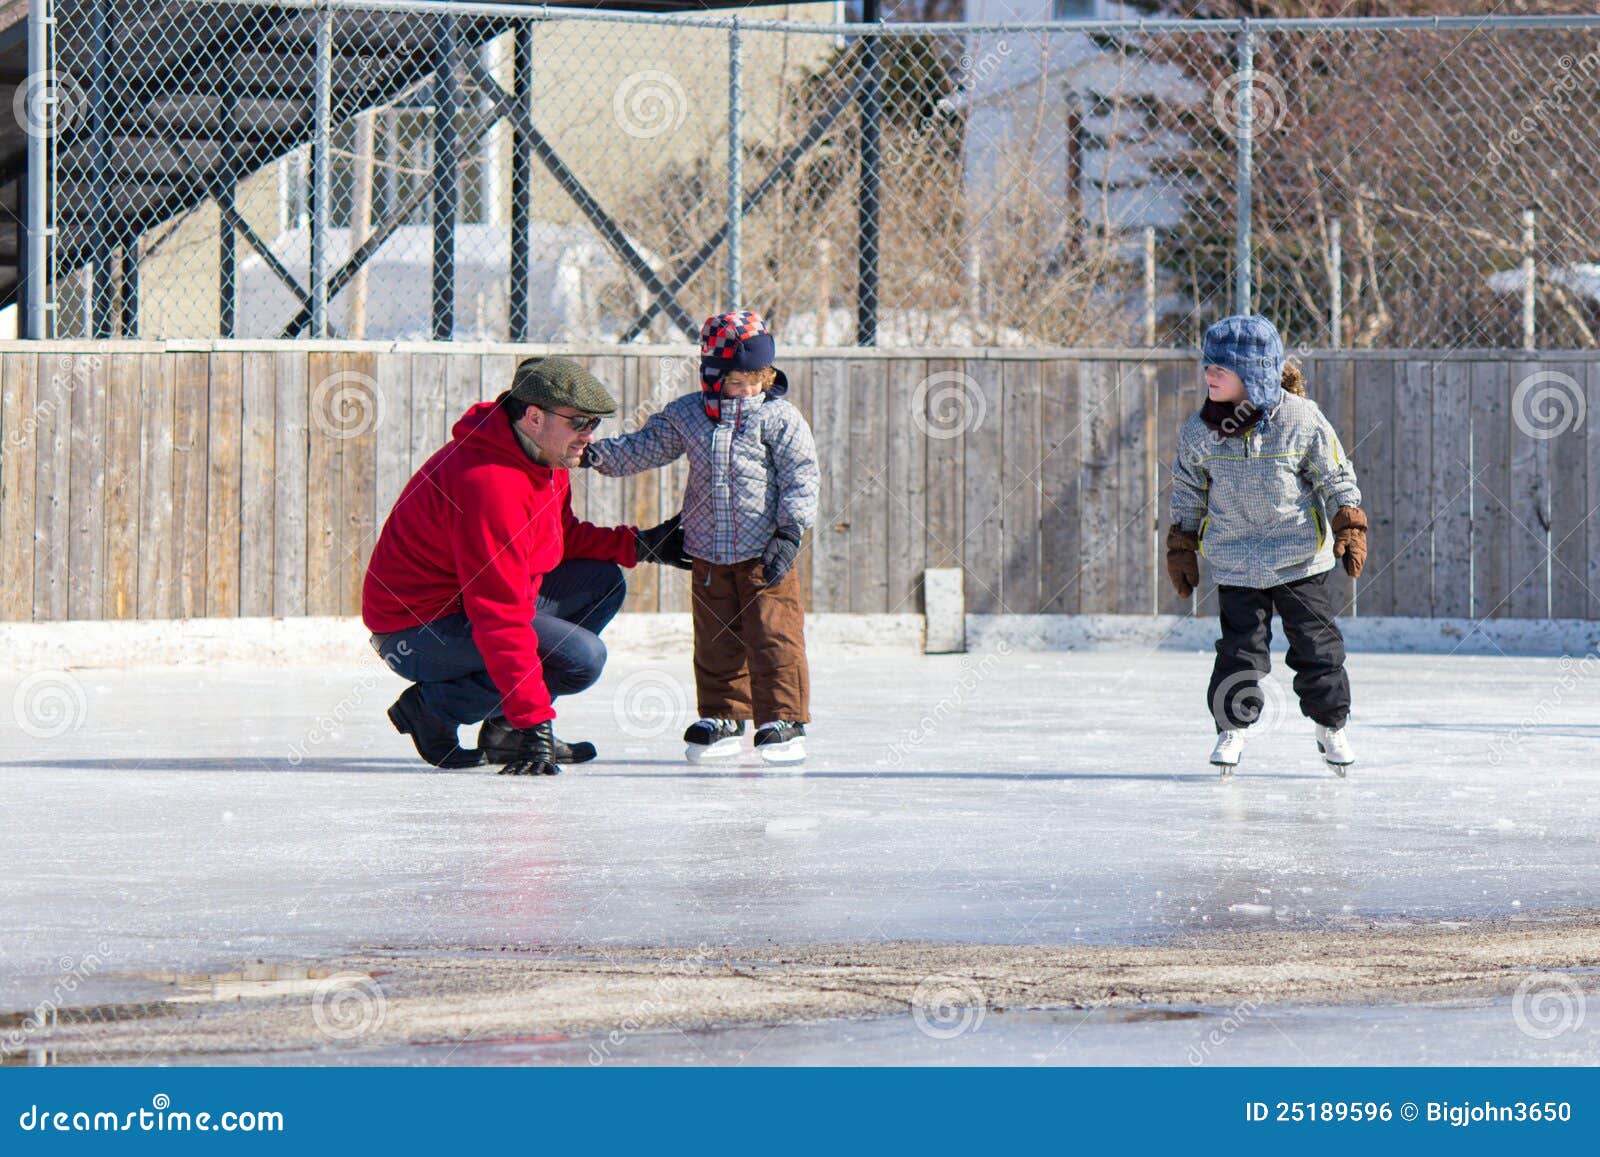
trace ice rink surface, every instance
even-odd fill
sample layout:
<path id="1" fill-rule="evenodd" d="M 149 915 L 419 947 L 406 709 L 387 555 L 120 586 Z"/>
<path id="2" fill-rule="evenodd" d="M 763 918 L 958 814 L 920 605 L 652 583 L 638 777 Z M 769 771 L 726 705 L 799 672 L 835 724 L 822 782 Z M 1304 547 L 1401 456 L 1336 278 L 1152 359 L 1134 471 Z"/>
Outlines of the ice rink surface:
<path id="1" fill-rule="evenodd" d="M 679 735 L 695 713 L 688 658 L 614 657 L 600 685 L 561 705 L 560 735 L 595 740 L 601 759 L 553 779 L 506 779 L 486 770 L 438 772 L 420 763 L 383 714 L 402 685 L 378 665 L 359 669 L 132 669 L 1 676 L 3 806 L 0 810 L 0 1009 L 28 1009 L 73 974 L 75 1001 L 139 999 L 148 970 L 216 970 L 255 960 L 319 961 L 358 947 L 765 944 L 900 940 L 1033 944 L 1150 943 L 1211 928 L 1316 927 L 1396 917 L 1429 921 L 1595 906 L 1600 893 L 1599 688 L 1591 671 L 1569 659 L 1353 654 L 1357 767 L 1342 781 L 1321 764 L 1279 659 L 1238 776 L 1222 782 L 1205 761 L 1213 737 L 1203 702 L 1209 655 L 1147 650 L 925 656 L 907 651 L 842 649 L 812 655 L 815 718 L 803 771 L 767 769 L 750 752 L 731 766 L 686 766 Z M 806 1029 L 784 1030 L 805 1055 Z"/>

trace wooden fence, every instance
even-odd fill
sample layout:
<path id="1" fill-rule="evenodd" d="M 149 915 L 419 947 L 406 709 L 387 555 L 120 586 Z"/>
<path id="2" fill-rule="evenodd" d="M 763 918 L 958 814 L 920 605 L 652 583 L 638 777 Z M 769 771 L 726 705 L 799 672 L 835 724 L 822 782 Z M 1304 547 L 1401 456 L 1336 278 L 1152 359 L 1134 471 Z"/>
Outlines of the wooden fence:
<path id="1" fill-rule="evenodd" d="M 503 390 L 524 347 L 214 342 L 210 344 L 10 343 L 0 357 L 0 619 L 26 620 L 358 614 L 362 569 L 395 495 L 468 405 Z M 1198 358 L 1176 351 L 929 351 L 815 351 L 784 356 L 793 399 L 815 430 L 822 468 L 821 518 L 800 565 L 814 611 L 917 611 L 923 568 L 963 566 L 971 613 L 1187 612 L 1162 575 L 1160 546 L 1176 427 L 1200 402 Z M 1370 572 L 1357 584 L 1340 577 L 1349 611 L 1363 615 L 1600 618 L 1600 436 L 1588 434 L 1600 409 L 1600 366 L 1577 354 L 1315 352 L 1304 358 L 1312 393 L 1332 418 L 1356 464 L 1372 526 Z M 621 398 L 623 430 L 694 381 L 685 348 L 574 350 Z M 621 481 L 574 473 L 577 511 L 595 522 L 649 525 L 677 510 L 687 468 L 682 464 Z M 687 610 L 686 576 L 646 566 L 632 573 L 628 610 Z M 1194 609 L 1210 613 L 1215 595 L 1203 590 Z"/>

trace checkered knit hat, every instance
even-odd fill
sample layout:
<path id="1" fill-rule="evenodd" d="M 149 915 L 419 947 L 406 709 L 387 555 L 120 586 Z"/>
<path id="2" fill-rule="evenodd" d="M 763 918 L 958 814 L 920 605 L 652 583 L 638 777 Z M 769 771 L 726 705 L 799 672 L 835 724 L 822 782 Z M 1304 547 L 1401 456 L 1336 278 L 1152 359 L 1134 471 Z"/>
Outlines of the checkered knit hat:
<path id="1" fill-rule="evenodd" d="M 775 359 L 775 341 L 760 315 L 750 310 L 737 310 L 711 317 L 704 322 L 701 332 L 701 378 L 707 414 L 715 420 L 719 417 L 723 377 L 729 372 L 759 370 L 772 365 Z"/>
<path id="2" fill-rule="evenodd" d="M 1233 371 L 1242 379 L 1249 402 L 1258 410 L 1271 411 L 1282 397 L 1282 380 L 1284 361 L 1284 347 L 1279 333 L 1269 320 L 1261 316 L 1233 316 L 1221 320 L 1209 327 L 1204 336 L 1203 359 L 1205 365 L 1217 365 Z"/>

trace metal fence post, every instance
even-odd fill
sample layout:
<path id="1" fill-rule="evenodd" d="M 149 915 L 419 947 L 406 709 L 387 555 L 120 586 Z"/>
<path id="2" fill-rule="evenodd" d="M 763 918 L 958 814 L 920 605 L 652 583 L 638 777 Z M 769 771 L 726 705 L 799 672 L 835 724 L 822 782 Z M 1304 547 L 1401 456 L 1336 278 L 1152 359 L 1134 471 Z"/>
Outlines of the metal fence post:
<path id="1" fill-rule="evenodd" d="M 50 229 L 53 223 L 49 210 L 49 169 L 53 156 L 52 139 L 56 113 L 50 39 L 55 31 L 52 0 L 32 0 L 28 16 L 28 69 L 33 81 L 33 98 L 39 105 L 30 111 L 31 131 L 28 138 L 26 187 L 23 193 L 26 228 L 26 248 L 24 282 L 24 312 L 21 335 L 35 340 L 48 337 L 51 287 L 48 283 Z"/>
<path id="2" fill-rule="evenodd" d="M 728 135 L 727 214 L 727 291 L 726 308 L 733 309 L 740 308 L 742 303 L 742 55 L 738 17 L 734 17 L 729 32 L 728 49 L 729 59 Z"/>
<path id="3" fill-rule="evenodd" d="M 325 0 L 321 0 L 316 15 L 314 82 L 314 117 L 312 151 L 312 214 L 310 248 L 311 312 L 311 336 L 316 339 L 328 336 L 328 267 L 327 238 L 330 220 L 331 182 L 330 162 L 331 118 L 332 10 Z"/>
<path id="4" fill-rule="evenodd" d="M 1145 226 L 1144 233 L 1143 258 L 1144 262 L 1144 341 L 1147 348 L 1155 346 L 1157 326 L 1156 287 L 1155 230 L 1153 226 Z"/>
<path id="5" fill-rule="evenodd" d="M 1335 216 L 1330 223 L 1330 317 L 1330 348 L 1337 350 L 1342 346 L 1342 220 Z"/>
<path id="6" fill-rule="evenodd" d="M 1523 262 L 1522 349 L 1533 351 L 1536 347 L 1536 293 L 1537 275 L 1535 255 L 1535 209 L 1526 207 L 1522 214 L 1523 236 Z"/>
<path id="7" fill-rule="evenodd" d="M 533 114 L 534 52 L 535 22 L 520 19 L 514 30 L 513 97 L 516 113 L 512 128 L 510 231 L 509 338 L 512 342 L 526 342 L 528 338 L 531 257 L 530 246 L 532 180 L 534 156 L 529 131 Z"/>
<path id="8" fill-rule="evenodd" d="M 223 96 L 220 120 L 222 134 L 220 164 L 222 171 L 222 181 L 217 194 L 220 209 L 219 218 L 218 282 L 219 288 L 219 337 L 230 338 L 235 336 L 237 293 L 236 258 L 236 238 L 233 215 L 236 210 L 237 187 L 233 172 L 236 162 L 234 151 L 234 115 L 235 95 L 231 87 Z"/>
<path id="9" fill-rule="evenodd" d="M 1248 19 L 1241 22 L 1238 44 L 1238 76 L 1239 110 L 1237 136 L 1235 312 L 1239 314 L 1250 314 L 1252 280 L 1251 259 L 1251 192 L 1253 133 L 1254 29 Z"/>
<path id="10" fill-rule="evenodd" d="M 432 340 L 452 341 L 454 331 L 455 227 L 458 204 L 457 140 L 455 120 L 459 103 L 456 17 L 443 15 L 438 22 L 437 59 L 434 88 L 434 137 L 432 217 L 433 248 L 432 261 Z"/>
<path id="11" fill-rule="evenodd" d="M 880 46 L 877 29 L 865 35 L 863 67 L 868 70 L 861 97 L 858 217 L 857 346 L 873 346 L 877 343 L 880 232 L 880 124 L 881 106 L 880 83 Z M 875 25 L 879 22 L 879 0 L 864 0 L 863 22 Z"/>
<path id="12" fill-rule="evenodd" d="M 90 55 L 94 65 L 88 92 L 88 126 L 90 138 L 90 181 L 93 216 L 89 249 L 91 283 L 89 309 L 89 336 L 98 339 L 109 339 L 113 333 L 113 318 L 116 306 L 112 239 L 108 231 L 111 208 L 108 181 L 111 159 L 109 143 L 108 106 L 115 82 L 111 73 L 109 0 L 96 0 L 92 13 Z"/>

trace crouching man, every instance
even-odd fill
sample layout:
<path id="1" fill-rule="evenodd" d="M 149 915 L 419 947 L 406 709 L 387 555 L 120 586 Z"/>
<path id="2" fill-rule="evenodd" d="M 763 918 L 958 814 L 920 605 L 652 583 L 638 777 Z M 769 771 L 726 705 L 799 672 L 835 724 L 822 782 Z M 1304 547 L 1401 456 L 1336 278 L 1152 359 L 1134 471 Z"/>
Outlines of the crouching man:
<path id="1" fill-rule="evenodd" d="M 413 683 L 387 712 L 397 730 L 410 736 L 423 760 L 446 769 L 501 763 L 503 775 L 556 775 L 559 764 L 585 762 L 596 754 L 591 743 L 566 744 L 553 736 L 554 698 L 585 690 L 599 678 L 607 653 L 598 636 L 620 607 L 626 591 L 622 569 L 643 561 L 689 568 L 678 516 L 654 528 L 600 527 L 578 520 L 572 513 L 568 470 L 577 466 L 604 416 L 615 412 L 617 404 L 598 380 L 573 360 L 548 356 L 519 363 L 509 392 L 470 409 L 456 422 L 451 439 L 407 482 L 383 528 L 365 575 L 361 610 L 374 647 L 392 670 Z M 459 747 L 458 725 L 483 722 L 475 749 Z"/>

